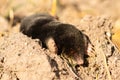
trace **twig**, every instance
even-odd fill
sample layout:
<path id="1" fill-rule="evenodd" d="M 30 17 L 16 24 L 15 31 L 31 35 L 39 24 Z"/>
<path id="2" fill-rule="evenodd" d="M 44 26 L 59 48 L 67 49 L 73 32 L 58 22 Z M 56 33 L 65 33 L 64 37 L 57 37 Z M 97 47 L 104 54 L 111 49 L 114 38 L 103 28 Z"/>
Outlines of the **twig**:
<path id="1" fill-rule="evenodd" d="M 101 52 L 103 59 L 104 64 L 108 77 L 109 80 L 113 80 L 111 78 L 110 72 L 108 68 L 106 58 L 104 53 L 102 49 Z"/>

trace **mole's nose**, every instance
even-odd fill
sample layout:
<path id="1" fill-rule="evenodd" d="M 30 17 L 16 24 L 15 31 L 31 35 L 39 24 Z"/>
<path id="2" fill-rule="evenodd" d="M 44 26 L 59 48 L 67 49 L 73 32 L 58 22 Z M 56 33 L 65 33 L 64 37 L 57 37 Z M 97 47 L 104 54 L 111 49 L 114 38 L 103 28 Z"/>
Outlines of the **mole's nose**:
<path id="1" fill-rule="evenodd" d="M 84 60 L 81 59 L 77 61 L 77 64 L 80 65 L 84 64 Z"/>

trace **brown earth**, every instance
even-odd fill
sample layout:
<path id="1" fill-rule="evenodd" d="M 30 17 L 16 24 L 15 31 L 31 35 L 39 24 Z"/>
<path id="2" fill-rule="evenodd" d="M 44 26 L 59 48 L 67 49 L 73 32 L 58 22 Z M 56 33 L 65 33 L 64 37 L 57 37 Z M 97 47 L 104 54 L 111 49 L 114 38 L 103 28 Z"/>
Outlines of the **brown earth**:
<path id="1" fill-rule="evenodd" d="M 60 21 L 63 22 L 75 25 L 75 26 L 89 36 L 90 40 L 94 46 L 95 51 L 94 51 L 90 53 L 88 59 L 87 57 L 88 62 L 88 66 L 80 66 L 76 72 L 74 72 L 72 68 L 62 59 L 57 55 L 53 53 L 46 49 L 41 48 L 41 46 L 38 39 L 34 40 L 26 36 L 19 32 L 20 22 L 20 21 L 24 16 L 36 13 L 45 12 L 49 12 L 50 8 L 50 4 L 51 2 L 47 0 L 45 0 L 46 4 L 47 5 L 43 4 L 45 2 L 41 0 L 37 0 L 40 2 L 35 2 L 31 0 L 30 1 L 20 0 L 18 4 L 18 0 L 13 0 L 13 2 L 6 4 L 7 3 L 5 0 L 1 0 L 0 4 L 2 4 L 5 6 L 0 6 L 0 80 L 120 80 L 120 61 L 119 56 L 120 58 L 120 53 L 117 48 L 113 43 L 111 40 L 112 38 L 113 33 L 112 31 L 114 27 L 114 22 L 115 20 L 119 20 L 119 12 L 120 14 L 119 7 L 119 0 L 114 1 L 103 0 L 90 1 L 86 0 L 68 0 L 67 2 L 64 0 L 59 0 L 59 5 L 57 13 L 58 16 Z M 117 5 L 112 6 L 113 2 Z M 12 12 L 13 10 L 14 14 Z M 13 15 L 14 19 L 12 17 Z M 25 4 L 28 3 L 30 4 Z M 10 19 L 7 18 L 9 17 Z"/>
<path id="2" fill-rule="evenodd" d="M 76 75 L 72 70 L 71 67 L 68 66 L 65 61 L 55 54 L 52 53 L 48 50 L 42 49 L 40 45 L 38 44 L 38 40 L 33 40 L 29 38 L 21 33 L 17 32 L 19 33 L 11 33 L 10 35 L 2 37 L 0 40 L 0 56 L 0 68 L 1 72 L 0 77 L 1 80 L 15 80 L 13 79 L 20 80 L 66 80 L 77 80 Z M 77 28 L 84 31 L 89 37 L 91 41 L 94 46 L 95 52 L 93 52 L 91 53 L 89 58 L 87 59 L 89 63 L 88 67 L 86 67 L 80 66 L 79 69 L 78 74 L 81 78 L 81 80 L 89 80 L 87 79 L 94 80 L 94 79 L 101 80 L 108 80 L 112 79 L 114 80 L 118 80 L 120 79 L 119 75 L 120 73 L 118 71 L 120 70 L 119 65 L 120 67 L 119 60 L 119 53 L 117 49 L 111 41 L 110 38 L 111 38 L 111 34 L 112 24 L 109 18 L 103 17 L 97 17 L 87 16 L 82 19 L 81 20 L 79 26 L 77 26 Z"/>

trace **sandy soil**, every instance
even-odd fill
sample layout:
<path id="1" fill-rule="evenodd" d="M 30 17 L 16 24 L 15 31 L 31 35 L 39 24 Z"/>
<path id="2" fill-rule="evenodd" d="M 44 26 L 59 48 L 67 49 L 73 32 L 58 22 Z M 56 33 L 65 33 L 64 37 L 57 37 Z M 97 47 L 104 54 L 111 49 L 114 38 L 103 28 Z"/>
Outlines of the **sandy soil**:
<path id="1" fill-rule="evenodd" d="M 11 80 L 15 79 L 22 80 L 30 80 L 28 79 L 36 80 L 40 80 L 38 79 L 45 80 L 77 80 L 77 78 L 76 74 L 72 71 L 71 67 L 68 66 L 65 61 L 55 54 L 52 53 L 48 50 L 42 49 L 39 43 L 38 44 L 38 40 L 33 40 L 29 38 L 21 33 L 11 33 L 10 35 L 2 37 L 0 40 L 0 53 L 1 57 L 0 55 L 1 66 L 0 64 L 1 70 L 1 80 Z M 79 26 L 77 26 L 78 29 L 83 30 L 84 30 L 84 33 L 88 35 L 91 41 L 94 46 L 95 50 L 93 53 L 92 51 L 89 58 L 87 59 L 89 63 L 87 67 L 80 66 L 79 68 L 79 72 L 78 70 L 77 73 L 80 77 L 81 80 L 89 80 L 87 79 L 94 80 L 94 79 L 101 80 L 108 80 L 112 79 L 114 80 L 118 80 L 120 79 L 118 70 L 120 70 L 119 66 L 119 53 L 117 49 L 111 41 L 110 38 L 111 38 L 111 34 L 112 24 L 109 18 L 103 17 L 97 17 L 87 16 L 82 19 L 81 20 Z"/>
<path id="2" fill-rule="evenodd" d="M 66 62 L 66 61 L 61 58 L 57 55 L 53 53 L 46 49 L 42 48 L 39 40 L 38 39 L 34 39 L 34 40 L 19 32 L 20 22 L 21 19 L 25 16 L 38 12 L 49 12 L 50 3 L 48 0 L 47 6 L 43 5 L 44 2 L 40 1 L 41 7 L 42 8 L 35 8 L 39 6 L 36 1 L 35 3 L 31 5 L 25 4 L 27 5 L 21 3 L 26 3 L 28 3 L 21 0 L 20 3 L 16 2 L 19 0 L 15 1 L 14 2 L 14 6 L 13 5 L 13 4 L 6 6 L 5 3 L 3 0 L 3 5 L 4 3 L 5 7 L 1 8 L 0 10 L 2 10 L 0 14 L 0 80 L 120 80 L 120 57 L 120 53 L 116 46 L 115 46 L 111 40 L 112 36 L 112 30 L 114 27 L 114 21 L 119 19 L 119 15 L 120 11 L 117 9 L 119 9 L 118 4 L 120 1 L 118 0 L 107 1 L 99 0 L 94 1 L 80 0 L 75 0 L 73 3 L 73 0 L 68 0 L 68 2 L 64 1 L 65 0 L 60 0 L 59 8 L 57 12 L 60 21 L 63 22 L 75 25 L 78 29 L 84 31 L 82 32 L 86 34 L 89 36 L 90 40 L 94 46 L 94 51 L 90 53 L 89 52 L 89 57 L 87 58 L 88 64 L 87 66 L 82 66 L 78 67 L 78 70 L 74 71 L 73 70 Z M 5 16 L 8 15 L 8 11 L 3 10 L 6 8 L 6 10 L 12 10 L 12 8 L 10 7 L 15 7 L 19 4 L 20 5 L 22 4 L 22 7 L 21 7 L 15 11 L 14 12 L 15 16 L 12 22 L 12 18 L 9 19 Z M 116 5 L 112 6 L 110 6 L 115 2 Z M 21 12 L 25 12 L 22 15 Z M 86 17 L 86 14 L 90 14 L 88 15 Z M 24 9 L 26 5 L 26 9 Z"/>

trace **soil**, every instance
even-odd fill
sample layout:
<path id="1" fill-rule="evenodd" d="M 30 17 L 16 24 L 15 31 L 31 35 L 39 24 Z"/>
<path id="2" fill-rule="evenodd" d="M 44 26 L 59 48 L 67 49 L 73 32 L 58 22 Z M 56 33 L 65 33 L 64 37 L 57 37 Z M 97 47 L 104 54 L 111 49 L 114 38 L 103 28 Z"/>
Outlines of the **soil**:
<path id="1" fill-rule="evenodd" d="M 73 3 L 72 0 L 69 0 L 69 3 L 63 0 L 61 0 L 61 7 L 58 12 L 59 12 L 58 17 L 61 22 L 67 23 L 75 25 L 75 26 L 89 37 L 91 42 L 94 46 L 94 51 L 90 52 L 88 57 L 87 60 L 88 61 L 87 66 L 80 66 L 79 65 L 78 70 L 74 71 L 72 67 L 68 65 L 66 61 L 56 54 L 53 53 L 48 50 L 41 47 L 40 40 L 36 39 L 31 39 L 31 38 L 24 35 L 20 32 L 19 31 L 20 24 L 19 19 L 15 24 L 11 24 L 11 20 L 7 20 L 7 18 L 3 17 L 5 14 L 0 17 L 0 69 L 0 80 L 120 80 L 120 53 L 118 49 L 113 43 L 111 40 L 113 35 L 112 30 L 114 27 L 114 20 L 116 20 L 118 16 L 119 15 L 115 15 L 114 10 L 112 6 L 110 8 L 110 6 L 106 8 L 105 6 L 112 4 L 113 3 L 108 1 L 98 0 L 93 3 L 91 2 L 86 3 L 85 4 L 86 0 L 80 0 L 83 2 L 79 3 L 82 5 L 77 6 L 77 10 L 75 5 L 78 5 L 79 0 L 75 0 L 74 6 L 70 6 L 74 4 Z M 86 8 L 89 9 L 94 6 L 98 6 L 93 10 L 92 14 L 91 12 L 89 13 L 93 16 L 90 15 L 82 16 L 82 17 L 78 14 L 80 9 L 84 11 Z M 23 14 L 22 17 L 18 16 L 19 10 L 15 12 L 20 20 L 23 18 Z M 96 9 L 100 9 L 99 14 L 100 14 L 102 15 L 98 16 L 93 15 L 96 14 L 98 10 Z M 104 9 L 99 6 L 103 5 L 105 8 L 103 12 L 101 11 Z M 45 11 L 42 7 L 42 11 L 36 10 L 40 12 Z M 109 15 L 104 13 L 108 10 Z M 113 14 L 111 13 L 110 12 L 111 8 L 113 10 Z M 116 0 L 115 2 L 116 4 L 120 1 Z M 112 15 L 113 15 L 113 18 L 107 16 Z M 115 6 L 116 10 L 118 7 L 117 6 L 119 5 L 115 5 L 116 7 Z M 20 9 L 20 11 L 25 11 L 22 9 Z M 45 5 L 41 5 L 46 8 Z M 54 44 L 50 44 L 52 49 L 52 45 Z M 27 10 L 27 8 L 25 12 L 26 14 Z M 102 14 L 106 14 L 103 16 Z M 34 8 L 29 7 L 32 9 Z M 60 13 L 61 10 L 62 13 Z M 97 4 L 99 3 L 100 5 Z M 70 11 L 73 10 L 72 12 Z"/>

